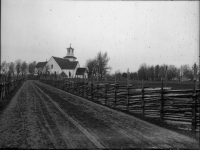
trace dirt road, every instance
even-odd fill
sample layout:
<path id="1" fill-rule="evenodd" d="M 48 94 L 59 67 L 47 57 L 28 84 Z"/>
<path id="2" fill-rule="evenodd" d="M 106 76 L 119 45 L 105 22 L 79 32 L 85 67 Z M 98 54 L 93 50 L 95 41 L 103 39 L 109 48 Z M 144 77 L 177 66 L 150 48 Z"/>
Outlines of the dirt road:
<path id="1" fill-rule="evenodd" d="M 22 87 L 12 100 L 8 107 L 0 117 L 0 147 L 35 148 L 154 148 L 194 148 L 198 149 L 198 140 L 157 126 L 138 119 L 134 117 L 105 107 L 72 95 L 68 93 L 49 86 L 36 81 L 26 81 Z"/>

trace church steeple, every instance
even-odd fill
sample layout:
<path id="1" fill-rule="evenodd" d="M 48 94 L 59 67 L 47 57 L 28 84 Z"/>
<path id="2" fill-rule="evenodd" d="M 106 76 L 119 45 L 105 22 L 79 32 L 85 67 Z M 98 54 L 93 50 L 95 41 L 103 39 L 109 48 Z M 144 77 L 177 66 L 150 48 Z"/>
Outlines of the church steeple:
<path id="1" fill-rule="evenodd" d="M 69 48 L 67 48 L 67 56 L 74 56 L 74 50 L 71 46 L 71 43 Z"/>
<path id="2" fill-rule="evenodd" d="M 74 57 L 74 50 L 71 46 L 71 43 L 69 48 L 65 48 L 67 49 L 67 56 L 63 57 L 71 61 L 75 61 L 76 57 Z"/>

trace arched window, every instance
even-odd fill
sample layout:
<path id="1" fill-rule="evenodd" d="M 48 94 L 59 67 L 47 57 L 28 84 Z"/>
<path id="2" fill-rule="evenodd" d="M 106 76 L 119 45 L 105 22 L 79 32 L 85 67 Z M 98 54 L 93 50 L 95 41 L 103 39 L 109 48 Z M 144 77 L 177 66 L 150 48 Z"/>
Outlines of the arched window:
<path id="1" fill-rule="evenodd" d="M 69 77 L 71 77 L 71 72 L 69 72 Z"/>

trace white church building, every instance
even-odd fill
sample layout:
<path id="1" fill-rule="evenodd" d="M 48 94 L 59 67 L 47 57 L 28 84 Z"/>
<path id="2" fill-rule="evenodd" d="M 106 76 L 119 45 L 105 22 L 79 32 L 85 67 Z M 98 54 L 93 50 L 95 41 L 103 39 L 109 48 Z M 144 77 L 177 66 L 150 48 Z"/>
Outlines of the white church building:
<path id="1" fill-rule="evenodd" d="M 74 57 L 74 49 L 70 46 L 71 47 L 67 48 L 67 56 L 66 56 L 62 58 L 52 56 L 49 60 L 48 62 L 38 62 L 36 66 L 36 71 L 37 69 L 38 74 L 41 73 L 46 73 L 48 69 L 48 74 L 54 74 L 59 75 L 63 77 L 72 78 L 87 78 L 87 69 L 85 68 L 80 68 L 80 65 L 78 61 L 75 60 L 78 58 Z"/>

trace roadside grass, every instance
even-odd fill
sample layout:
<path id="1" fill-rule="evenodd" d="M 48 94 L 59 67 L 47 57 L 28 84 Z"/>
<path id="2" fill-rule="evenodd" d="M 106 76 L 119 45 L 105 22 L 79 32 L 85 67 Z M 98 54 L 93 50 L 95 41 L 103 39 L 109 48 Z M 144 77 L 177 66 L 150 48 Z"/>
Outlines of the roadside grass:
<path id="1" fill-rule="evenodd" d="M 3 112 L 7 107 L 11 101 L 14 96 L 18 91 L 24 83 L 23 81 L 22 83 L 18 84 L 14 91 L 12 91 L 8 94 L 6 94 L 5 98 L 0 100 L 0 116 Z"/>

